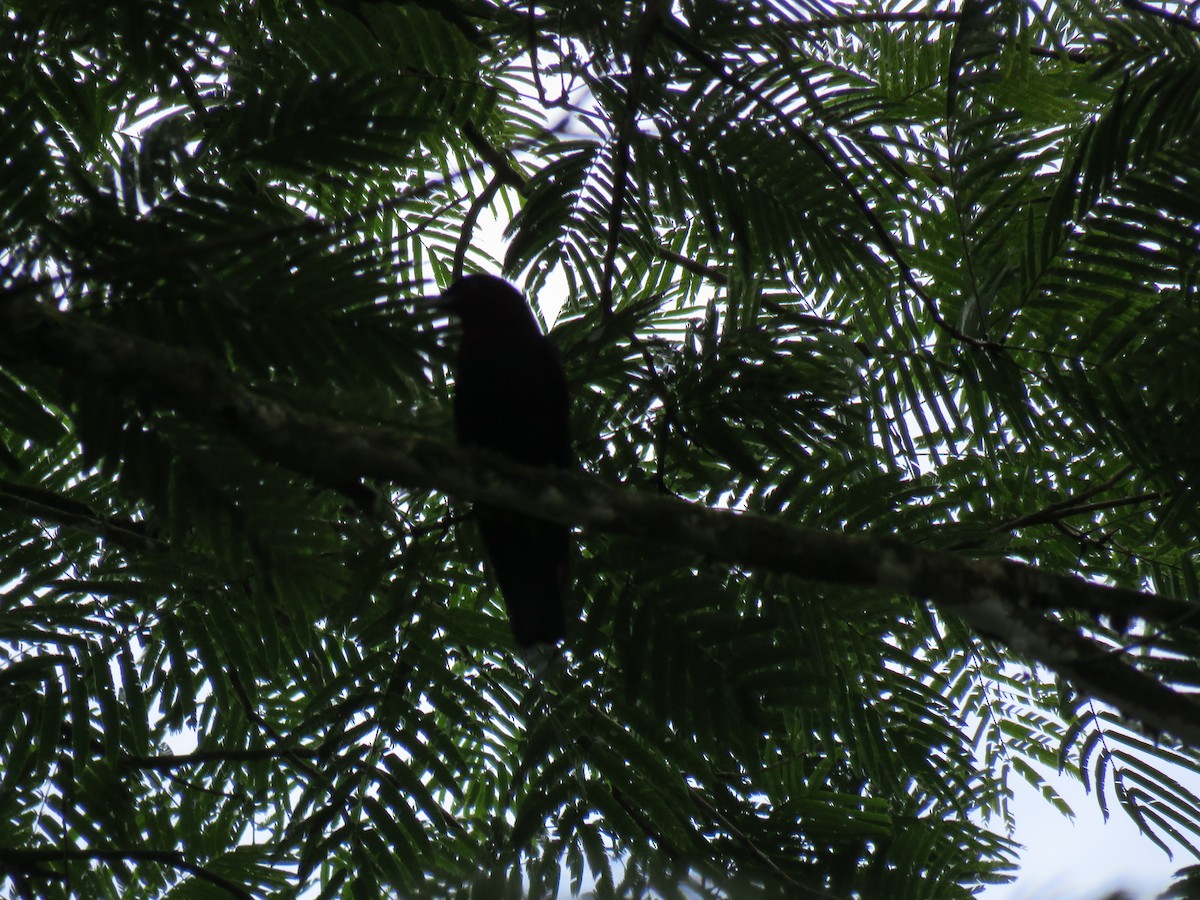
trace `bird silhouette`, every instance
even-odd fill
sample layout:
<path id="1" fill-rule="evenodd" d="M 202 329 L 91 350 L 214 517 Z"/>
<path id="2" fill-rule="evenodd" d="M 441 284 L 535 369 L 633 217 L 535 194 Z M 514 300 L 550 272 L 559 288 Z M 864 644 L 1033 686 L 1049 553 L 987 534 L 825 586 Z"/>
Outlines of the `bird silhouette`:
<path id="1" fill-rule="evenodd" d="M 544 336 L 523 297 L 512 285 L 492 275 L 476 274 L 457 279 L 443 294 L 443 307 L 458 316 L 462 325 L 455 377 L 454 412 L 457 440 L 461 446 L 487 449 L 527 465 L 566 468 L 573 463 L 569 432 L 569 397 L 561 361 L 553 344 Z M 565 636 L 565 601 L 571 540 L 569 527 L 480 503 L 476 508 L 476 517 L 487 557 L 485 566 L 502 593 L 515 640 L 520 647 L 556 643 Z"/>

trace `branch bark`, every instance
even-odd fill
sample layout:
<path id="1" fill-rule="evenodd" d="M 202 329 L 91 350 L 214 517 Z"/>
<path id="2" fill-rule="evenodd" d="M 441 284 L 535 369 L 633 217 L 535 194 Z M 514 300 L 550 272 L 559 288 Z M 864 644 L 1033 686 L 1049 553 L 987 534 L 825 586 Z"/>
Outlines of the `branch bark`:
<path id="1" fill-rule="evenodd" d="M 466 451 L 443 443 L 308 414 L 246 388 L 208 358 L 119 332 L 81 317 L 47 310 L 27 295 L 0 297 L 0 353 L 32 358 L 78 377 L 101 381 L 146 405 L 171 411 L 239 441 L 258 456 L 327 485 L 355 486 L 364 476 L 410 487 L 435 489 L 465 500 L 484 502 L 557 521 L 692 551 L 711 561 L 790 574 L 807 580 L 897 592 L 933 602 L 943 614 L 958 616 L 980 634 L 1002 643 L 1019 656 L 1042 664 L 1155 733 L 1167 733 L 1200 747 L 1200 702 L 1137 668 L 1131 655 L 1085 636 L 1046 613 L 1060 609 L 1134 616 L 1180 625 L 1196 620 L 1200 606 L 1145 593 L 1093 583 L 1006 560 L 971 560 L 886 537 L 865 537 L 826 532 L 738 511 L 710 509 L 677 499 L 616 489 L 584 476 L 521 466 L 487 453 Z"/>

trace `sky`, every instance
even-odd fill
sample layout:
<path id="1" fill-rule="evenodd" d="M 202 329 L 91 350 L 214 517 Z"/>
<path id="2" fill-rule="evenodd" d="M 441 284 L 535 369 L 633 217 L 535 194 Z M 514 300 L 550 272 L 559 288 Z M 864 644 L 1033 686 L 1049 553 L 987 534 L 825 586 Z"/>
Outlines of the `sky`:
<path id="1" fill-rule="evenodd" d="M 988 888 L 981 896 L 985 900 L 1097 900 L 1121 889 L 1139 900 L 1150 900 L 1170 885 L 1174 871 L 1196 862 L 1187 853 L 1176 852 L 1173 860 L 1139 832 L 1132 820 L 1121 810 L 1111 806 L 1109 820 L 1105 822 L 1093 795 L 1087 795 L 1080 783 L 1056 774 L 1049 779 L 1077 814 L 1074 822 L 1058 814 L 1034 789 L 1023 782 L 1014 782 L 1017 828 L 1014 839 L 1023 844 L 1020 874 L 1015 884 Z"/>

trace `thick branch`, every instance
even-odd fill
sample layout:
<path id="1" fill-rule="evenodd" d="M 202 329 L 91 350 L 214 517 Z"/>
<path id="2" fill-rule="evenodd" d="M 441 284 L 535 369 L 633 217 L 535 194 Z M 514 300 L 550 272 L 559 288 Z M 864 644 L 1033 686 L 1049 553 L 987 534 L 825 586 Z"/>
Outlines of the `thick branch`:
<path id="1" fill-rule="evenodd" d="M 707 508 L 671 498 L 619 490 L 582 476 L 521 466 L 488 454 L 464 451 L 441 443 L 307 414 L 244 388 L 209 359 L 121 333 L 81 318 L 45 310 L 34 301 L 18 295 L 0 303 L 0 356 L 12 347 L 81 378 L 100 380 L 146 404 L 171 411 L 236 439 L 263 458 L 327 484 L 352 484 L 365 477 L 436 490 L 467 500 L 481 501 L 558 521 L 689 550 L 714 561 L 796 575 L 809 580 L 882 589 L 929 600 L 1024 657 L 1042 663 L 1155 732 L 1167 732 L 1200 747 L 1200 703 L 1164 685 L 1130 663 L 1129 659 L 1043 614 L 1049 610 L 1075 610 L 1143 617 L 1178 625 L 1195 618 L 1200 607 L 1127 589 L 1099 585 L 1005 560 L 968 560 L 950 553 L 916 547 L 890 537 L 866 538 L 803 528 L 761 516 Z"/>

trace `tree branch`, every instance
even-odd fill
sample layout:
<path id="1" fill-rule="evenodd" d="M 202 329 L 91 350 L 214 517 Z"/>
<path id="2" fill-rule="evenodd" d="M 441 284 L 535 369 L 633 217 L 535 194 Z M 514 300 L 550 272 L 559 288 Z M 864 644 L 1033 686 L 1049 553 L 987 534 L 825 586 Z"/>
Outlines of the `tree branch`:
<path id="1" fill-rule="evenodd" d="M 1159 492 L 1146 492 L 1140 494 L 1108 500 L 1074 505 L 1058 505 L 1011 520 L 995 527 L 993 531 L 1009 531 L 1033 525 L 1053 523 L 1065 518 L 1083 514 L 1145 503 L 1161 499 L 1163 495 Z"/>
<path id="2" fill-rule="evenodd" d="M 961 13 L 954 11 L 921 11 L 911 12 L 852 13 L 844 15 L 803 19 L 793 22 L 772 22 L 773 27 L 785 32 L 802 34 L 812 32 L 874 24 L 908 24 L 949 23 L 958 22 Z"/>
<path id="3" fill-rule="evenodd" d="M 253 895 L 241 885 L 189 860 L 181 852 L 145 849 L 95 849 L 79 848 L 23 849 L 0 847 L 0 865 L 6 864 L 16 868 L 30 869 L 47 877 L 61 877 L 60 873 L 47 871 L 42 867 L 64 861 L 157 863 L 188 873 L 221 889 L 230 896 L 244 900 L 253 900 Z"/>
<path id="4" fill-rule="evenodd" d="M 161 243 L 121 258 L 105 260 L 89 267 L 45 275 L 8 286 L 0 298 L 0 304 L 17 297 L 37 295 L 65 281 L 77 278 L 113 278 L 155 267 L 174 272 L 181 258 L 199 262 L 204 255 L 222 253 L 272 241 L 278 238 L 312 236 L 332 239 L 345 230 L 354 228 L 373 217 L 383 216 L 400 208 L 412 199 L 429 196 L 441 188 L 491 166 L 505 183 L 521 189 L 525 184 L 523 177 L 507 163 L 505 153 L 514 153 L 535 145 L 538 140 L 556 134 L 562 127 L 561 123 L 544 130 L 538 135 L 513 144 L 504 151 L 493 148 L 468 122 L 463 133 L 481 155 L 481 159 L 445 176 L 435 177 L 403 189 L 393 196 L 335 218 L 310 218 L 301 216 L 293 223 L 254 228 L 203 239 L 176 243 Z M 5 335 L 0 332 L 0 354 L 7 352 L 20 357 L 20 345 L 10 345 L 6 352 Z M 466 198 L 461 198 L 443 208 L 449 208 Z"/>
<path id="5" fill-rule="evenodd" d="M 87 505 L 64 495 L 43 488 L 24 485 L 0 478 L 0 509 L 21 513 L 35 519 L 95 535 L 127 550 L 138 552 L 162 551 L 167 547 L 164 543 L 149 535 L 144 523 L 128 519 L 100 515 Z"/>
<path id="6" fill-rule="evenodd" d="M 14 349 L 80 378 L 102 382 L 145 405 L 168 410 L 242 443 L 260 457 L 326 484 L 355 484 L 364 477 L 441 491 L 461 499 L 482 502 L 569 524 L 689 550 L 712 561 L 794 575 L 812 581 L 879 589 L 931 600 L 943 613 L 957 615 L 978 632 L 1059 673 L 1082 690 L 1156 732 L 1166 732 L 1200 747 L 1200 703 L 1137 668 L 1128 657 L 1043 614 L 1050 610 L 1073 610 L 1140 617 L 1179 624 L 1196 620 L 1200 606 L 1127 589 L 1097 584 L 1006 560 L 969 560 L 947 552 L 916 547 L 890 537 L 861 537 L 804 528 L 757 515 L 708 508 L 672 498 L 617 489 L 583 476 L 522 466 L 485 452 L 471 452 L 434 441 L 304 413 L 246 388 L 208 358 L 125 334 L 80 317 L 48 310 L 24 295 L 0 299 L 0 358 Z"/>
<path id="7" fill-rule="evenodd" d="M 456 280 L 462 276 L 466 255 L 471 245 L 477 220 L 480 214 L 492 201 L 502 185 L 503 178 L 497 173 L 489 181 L 482 192 L 472 201 L 465 216 L 458 240 L 456 244 L 451 267 L 451 280 Z"/>
<path id="8" fill-rule="evenodd" d="M 1139 12 L 1148 16 L 1159 18 L 1171 24 L 1196 33 L 1200 33 L 1200 23 L 1177 13 L 1167 10 L 1139 0 L 1122 0 L 1122 5 L 1129 9 Z"/>
<path id="9" fill-rule="evenodd" d="M 507 151 L 502 151 L 491 145 L 471 121 L 467 120 L 462 127 L 463 135 L 480 156 L 482 162 L 492 169 L 494 174 L 503 184 L 514 188 L 520 192 L 524 191 L 527 185 L 527 180 L 513 165 L 508 158 Z"/>
<path id="10" fill-rule="evenodd" d="M 968 336 L 943 317 L 934 299 L 919 282 L 899 245 L 865 198 L 822 145 L 775 102 L 760 90 L 739 76 L 726 70 L 721 63 L 693 41 L 677 23 L 673 22 L 662 30 L 669 40 L 726 86 L 745 95 L 770 112 L 783 129 L 794 137 L 819 160 L 839 187 L 851 200 L 868 225 L 886 256 L 897 265 L 902 282 L 927 310 L 934 325 L 963 343 L 992 352 L 1003 354 L 1006 350 L 1000 343 Z"/>
<path id="11" fill-rule="evenodd" d="M 720 286 L 728 284 L 728 276 L 717 267 L 705 265 L 689 258 L 665 246 L 660 245 L 655 247 L 655 251 L 661 258 L 677 265 L 689 272 L 709 279 Z"/>
<path id="12" fill-rule="evenodd" d="M 606 245 L 602 263 L 600 302 L 602 316 L 606 318 L 612 313 L 613 289 L 624 207 L 631 187 L 628 183 L 628 174 L 631 163 L 631 143 L 636 130 L 642 84 L 649 74 L 646 64 L 646 52 L 651 38 L 664 16 L 664 0 L 646 0 L 645 8 L 633 29 L 629 77 L 624 106 L 619 120 L 614 151 L 612 196 L 606 228 Z"/>

